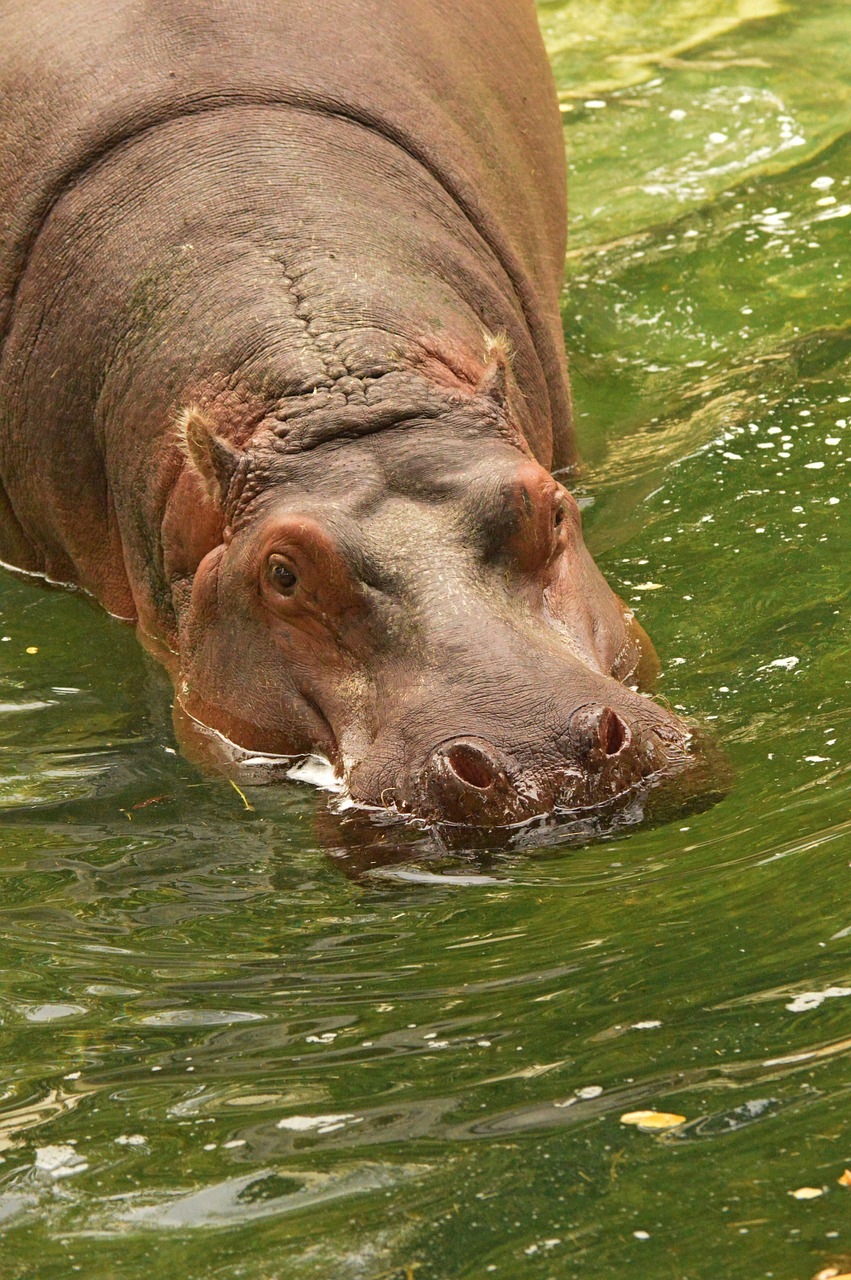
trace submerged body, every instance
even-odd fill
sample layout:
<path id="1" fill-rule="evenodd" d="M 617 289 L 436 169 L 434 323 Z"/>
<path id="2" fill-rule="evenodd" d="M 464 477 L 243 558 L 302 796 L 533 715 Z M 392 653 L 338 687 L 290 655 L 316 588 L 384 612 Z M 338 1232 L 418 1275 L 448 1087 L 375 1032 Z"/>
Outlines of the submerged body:
<path id="1" fill-rule="evenodd" d="M 524 0 L 219 0 L 199 8 L 183 0 L 86 0 L 69 8 L 53 0 L 12 0 L 1 14 L 3 117 L 0 133 L 0 560 L 21 570 L 85 589 L 156 644 L 175 678 L 182 723 L 204 726 L 244 751 L 287 756 L 326 754 L 357 800 L 428 817 L 490 825 L 599 802 L 686 759 L 687 731 L 675 718 L 630 688 L 652 655 L 646 638 L 603 580 L 584 547 L 576 502 L 553 476 L 576 459 L 558 303 L 566 227 L 563 141 L 555 96 L 532 5 Z"/>

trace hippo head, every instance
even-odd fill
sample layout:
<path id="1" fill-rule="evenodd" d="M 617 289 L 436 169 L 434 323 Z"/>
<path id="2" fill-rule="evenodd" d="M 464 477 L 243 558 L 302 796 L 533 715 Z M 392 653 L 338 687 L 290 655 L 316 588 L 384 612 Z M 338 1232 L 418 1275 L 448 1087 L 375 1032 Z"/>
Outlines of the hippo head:
<path id="1" fill-rule="evenodd" d="M 600 574 L 584 545 L 578 503 L 531 454 L 508 406 L 504 368 L 497 361 L 469 392 L 449 391 L 403 373 L 294 399 L 240 431 L 226 430 L 215 400 L 184 413 L 182 424 L 186 474 L 202 484 L 216 534 L 178 604 L 180 664 L 178 701 L 187 715 L 248 752 L 292 756 L 322 754 L 330 760 L 355 801 L 431 820 L 486 826 L 513 824 L 546 812 L 597 807 L 649 777 L 673 771 L 687 760 L 688 729 L 636 689 L 656 659 L 646 635 Z"/>

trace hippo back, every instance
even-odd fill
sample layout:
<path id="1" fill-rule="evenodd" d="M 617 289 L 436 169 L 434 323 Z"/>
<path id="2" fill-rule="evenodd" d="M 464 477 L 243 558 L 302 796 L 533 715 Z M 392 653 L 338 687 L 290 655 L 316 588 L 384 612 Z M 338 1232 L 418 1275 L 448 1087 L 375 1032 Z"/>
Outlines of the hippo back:
<path id="1" fill-rule="evenodd" d="M 241 104 L 287 104 L 353 120 L 391 139 L 429 171 L 456 202 L 501 263 L 523 308 L 548 386 L 554 431 L 569 431 L 565 368 L 558 304 L 565 245 L 564 154 L 554 89 L 531 0 L 208 0 L 202 5 L 174 0 L 6 0 L 0 18 L 0 341 L 14 324 L 16 291 L 39 233 L 54 206 L 81 176 L 147 131 L 175 118 Z"/>

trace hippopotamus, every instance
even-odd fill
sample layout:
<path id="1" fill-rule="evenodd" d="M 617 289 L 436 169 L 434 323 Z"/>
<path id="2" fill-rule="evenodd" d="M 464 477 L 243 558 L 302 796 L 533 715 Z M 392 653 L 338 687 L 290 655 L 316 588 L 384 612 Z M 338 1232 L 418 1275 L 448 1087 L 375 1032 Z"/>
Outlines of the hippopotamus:
<path id="1" fill-rule="evenodd" d="M 568 486 L 577 456 L 559 303 L 566 239 L 565 155 L 556 95 L 531 0 L 7 0 L 0 12 L 2 127 L 0 131 L 0 558 L 7 567 L 89 593 L 111 614 L 132 623 L 173 675 L 177 720 L 234 759 L 324 757 L 354 802 L 423 820 L 491 827 L 594 806 L 680 769 L 690 758 L 688 727 L 642 692 L 655 660 L 650 640 L 601 575 L 584 544 L 579 507 Z"/>

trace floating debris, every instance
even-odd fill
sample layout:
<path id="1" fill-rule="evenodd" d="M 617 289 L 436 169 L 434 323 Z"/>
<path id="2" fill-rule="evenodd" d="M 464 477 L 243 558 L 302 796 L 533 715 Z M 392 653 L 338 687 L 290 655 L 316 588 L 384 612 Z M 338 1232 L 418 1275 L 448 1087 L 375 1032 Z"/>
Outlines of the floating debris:
<path id="1" fill-rule="evenodd" d="M 231 785 L 243 802 L 246 811 L 254 812 L 254 806 L 249 801 L 245 794 L 233 779 L 229 779 Z M 153 803 L 152 801 L 147 803 Z"/>
<path id="2" fill-rule="evenodd" d="M 84 1172 L 89 1169 L 88 1160 L 70 1144 L 57 1144 L 36 1148 L 35 1154 L 35 1171 L 56 1179 L 60 1179 Z"/>
<path id="3" fill-rule="evenodd" d="M 837 987 L 828 988 L 820 992 L 803 992 L 786 1005 L 787 1010 L 793 1012 L 803 1012 L 817 1008 L 827 999 L 851 996 L 851 988 Z"/>
<path id="4" fill-rule="evenodd" d="M 778 658 L 759 668 L 759 670 L 767 670 L 771 668 L 780 668 L 788 670 L 792 670 L 800 663 L 800 658 L 791 655 L 790 657 Z"/>
<path id="5" fill-rule="evenodd" d="M 287 1117 L 277 1122 L 277 1129 L 299 1132 L 306 1132 L 315 1131 L 322 1134 L 331 1132 L 343 1127 L 348 1123 L 361 1123 L 364 1117 L 359 1117 L 352 1113 L 313 1116 L 297 1116 Z"/>
<path id="6" fill-rule="evenodd" d="M 671 1130 L 686 1122 L 686 1117 L 681 1114 L 660 1112 L 652 1110 L 642 1110 L 623 1114 L 620 1118 L 621 1123 L 635 1126 L 641 1130 L 650 1132 Z"/>

